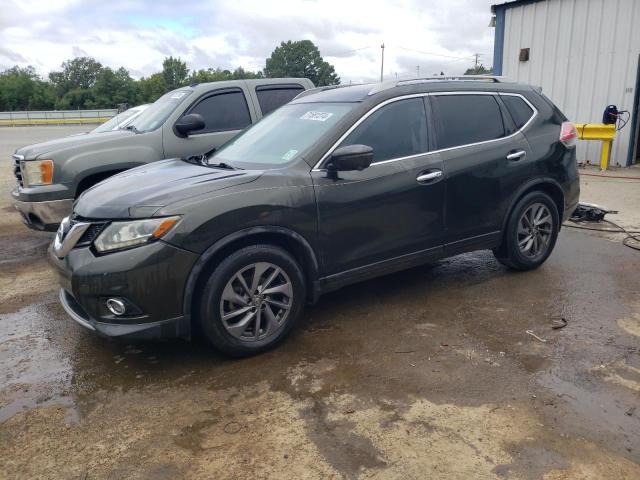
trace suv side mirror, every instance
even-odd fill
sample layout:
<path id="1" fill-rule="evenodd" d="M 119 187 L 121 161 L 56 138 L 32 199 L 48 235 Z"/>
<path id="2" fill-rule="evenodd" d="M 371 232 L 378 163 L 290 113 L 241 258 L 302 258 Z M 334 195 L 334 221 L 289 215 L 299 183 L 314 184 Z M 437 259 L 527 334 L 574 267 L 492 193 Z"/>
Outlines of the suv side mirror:
<path id="1" fill-rule="evenodd" d="M 203 117 L 199 114 L 189 114 L 180 118 L 175 124 L 175 129 L 178 134 L 184 137 L 188 136 L 192 132 L 203 129 L 205 126 L 205 122 Z"/>
<path id="2" fill-rule="evenodd" d="M 351 171 L 356 170 L 360 171 L 370 166 L 373 159 L 373 150 L 371 146 L 355 144 L 338 148 L 331 155 L 327 168 L 328 171 Z"/>

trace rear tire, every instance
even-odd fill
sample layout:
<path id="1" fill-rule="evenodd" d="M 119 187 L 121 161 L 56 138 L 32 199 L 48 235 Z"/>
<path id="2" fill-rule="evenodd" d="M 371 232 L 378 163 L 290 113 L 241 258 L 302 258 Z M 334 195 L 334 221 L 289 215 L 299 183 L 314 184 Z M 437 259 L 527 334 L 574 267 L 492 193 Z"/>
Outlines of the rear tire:
<path id="1" fill-rule="evenodd" d="M 200 327 L 205 336 L 215 348 L 228 355 L 238 357 L 253 355 L 274 347 L 282 341 L 299 320 L 304 307 L 306 291 L 303 272 L 293 257 L 283 249 L 269 245 L 253 245 L 241 249 L 228 256 L 215 268 L 206 282 L 199 300 L 197 319 Z"/>
<path id="2" fill-rule="evenodd" d="M 498 261 L 510 268 L 523 271 L 537 268 L 546 261 L 553 250 L 557 239 L 559 228 L 559 216 L 556 204 L 545 192 L 535 191 L 527 194 L 517 202 L 509 217 L 501 245 L 492 251 Z"/>

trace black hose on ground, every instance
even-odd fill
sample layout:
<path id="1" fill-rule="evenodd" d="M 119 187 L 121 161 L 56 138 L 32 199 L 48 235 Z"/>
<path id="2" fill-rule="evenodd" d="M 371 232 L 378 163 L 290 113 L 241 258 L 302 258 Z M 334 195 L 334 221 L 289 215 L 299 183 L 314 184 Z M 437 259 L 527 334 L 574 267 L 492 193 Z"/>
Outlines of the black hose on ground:
<path id="1" fill-rule="evenodd" d="M 640 251 L 640 231 L 636 230 L 628 230 L 614 222 L 604 219 L 599 222 L 605 222 L 615 227 L 616 229 L 587 227 L 582 225 L 583 222 L 576 221 L 571 219 L 567 221 L 574 223 L 576 225 L 571 225 L 566 222 L 564 224 L 565 227 L 594 231 L 616 233 L 623 233 L 627 235 L 622 241 L 623 245 L 638 251 Z M 637 245 L 631 244 L 636 241 Z"/>

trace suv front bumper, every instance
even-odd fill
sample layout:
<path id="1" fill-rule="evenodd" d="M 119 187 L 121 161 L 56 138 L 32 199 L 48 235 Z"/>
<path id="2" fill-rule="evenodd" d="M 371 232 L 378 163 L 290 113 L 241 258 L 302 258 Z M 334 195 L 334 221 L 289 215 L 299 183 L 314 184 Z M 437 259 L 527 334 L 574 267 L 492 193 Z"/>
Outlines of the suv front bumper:
<path id="1" fill-rule="evenodd" d="M 49 247 L 49 260 L 57 272 L 61 288 L 59 296 L 62 307 L 77 323 L 101 335 L 110 337 L 128 335 L 149 338 L 172 337 L 190 337 L 190 318 L 183 313 L 184 290 L 187 278 L 198 255 L 172 246 L 161 241 L 150 244 L 104 255 L 94 255 L 90 247 L 75 248 L 60 260 Z M 116 316 L 107 309 L 105 301 L 110 298 L 124 299 L 133 311 L 122 316 Z"/>

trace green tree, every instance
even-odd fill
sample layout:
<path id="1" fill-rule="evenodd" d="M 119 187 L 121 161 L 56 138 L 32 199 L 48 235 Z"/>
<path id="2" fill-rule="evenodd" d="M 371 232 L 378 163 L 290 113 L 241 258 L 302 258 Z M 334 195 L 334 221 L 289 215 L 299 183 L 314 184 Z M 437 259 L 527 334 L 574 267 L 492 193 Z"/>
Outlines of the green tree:
<path id="1" fill-rule="evenodd" d="M 36 80 L 35 87 L 33 93 L 30 98 L 27 107 L 28 110 L 50 110 L 55 108 L 56 98 L 55 90 L 52 84 L 41 80 Z"/>
<path id="2" fill-rule="evenodd" d="M 263 73 L 259 70 L 255 72 L 245 70 L 241 67 L 237 67 L 231 74 L 231 79 L 237 80 L 242 79 L 254 79 L 263 78 Z"/>
<path id="3" fill-rule="evenodd" d="M 183 85 L 187 79 L 189 71 L 185 62 L 184 62 L 179 58 L 175 58 L 171 56 L 164 59 L 163 64 L 163 69 L 162 73 L 166 85 L 169 90 L 175 89 Z"/>
<path id="4" fill-rule="evenodd" d="M 30 66 L 23 68 L 15 66 L 0 73 L 0 110 L 23 110 L 46 109 L 54 108 L 55 100 L 55 94 L 50 84 L 41 80 L 34 67 Z"/>
<path id="5" fill-rule="evenodd" d="M 57 72 L 50 72 L 49 79 L 56 89 L 57 94 L 61 97 L 70 91 L 79 89 L 86 90 L 91 89 L 94 85 L 102 69 L 102 64 L 90 57 L 79 57 L 66 61 L 62 65 L 62 70 Z"/>
<path id="6" fill-rule="evenodd" d="M 0 103 L 2 110 L 26 110 L 29 103 L 29 98 L 33 95 L 36 82 L 38 78 L 34 68 L 30 66 L 25 68 L 16 66 L 1 73 L 0 76 Z"/>
<path id="7" fill-rule="evenodd" d="M 169 91 L 169 89 L 165 81 L 164 73 L 160 73 L 155 73 L 146 78 L 142 78 L 138 81 L 139 99 L 140 103 L 148 103 L 153 102 L 165 93 Z"/>
<path id="8" fill-rule="evenodd" d="M 212 69 L 214 68 L 202 69 L 193 71 L 189 77 L 188 82 L 189 84 L 196 83 L 202 83 L 227 80 L 248 79 L 262 78 L 263 76 L 261 71 L 255 72 L 245 70 L 240 66 L 233 71 L 220 69 L 220 68 Z"/>
<path id="9" fill-rule="evenodd" d="M 136 83 L 130 76 L 128 71 L 122 67 L 115 71 L 108 67 L 104 67 L 100 72 L 96 80 L 94 87 L 95 103 L 94 108 L 111 108 L 124 103 L 133 106 L 138 100 L 138 89 Z"/>
<path id="10" fill-rule="evenodd" d="M 264 75 L 271 78 L 278 77 L 304 77 L 309 79 L 317 86 L 340 84 L 340 78 L 336 75 L 334 67 L 322 58 L 318 49 L 310 40 L 294 41 L 283 42 L 273 51 L 271 55 L 266 61 L 266 65 L 264 71 Z"/>
<path id="11" fill-rule="evenodd" d="M 95 97 L 93 89 L 78 88 L 74 88 L 65 93 L 62 97 L 57 100 L 54 107 L 61 110 L 70 109 L 88 109 L 95 108 Z"/>
<path id="12" fill-rule="evenodd" d="M 485 68 L 481 63 L 479 66 L 470 68 L 465 71 L 464 75 L 491 75 L 492 73 L 492 68 Z"/>

